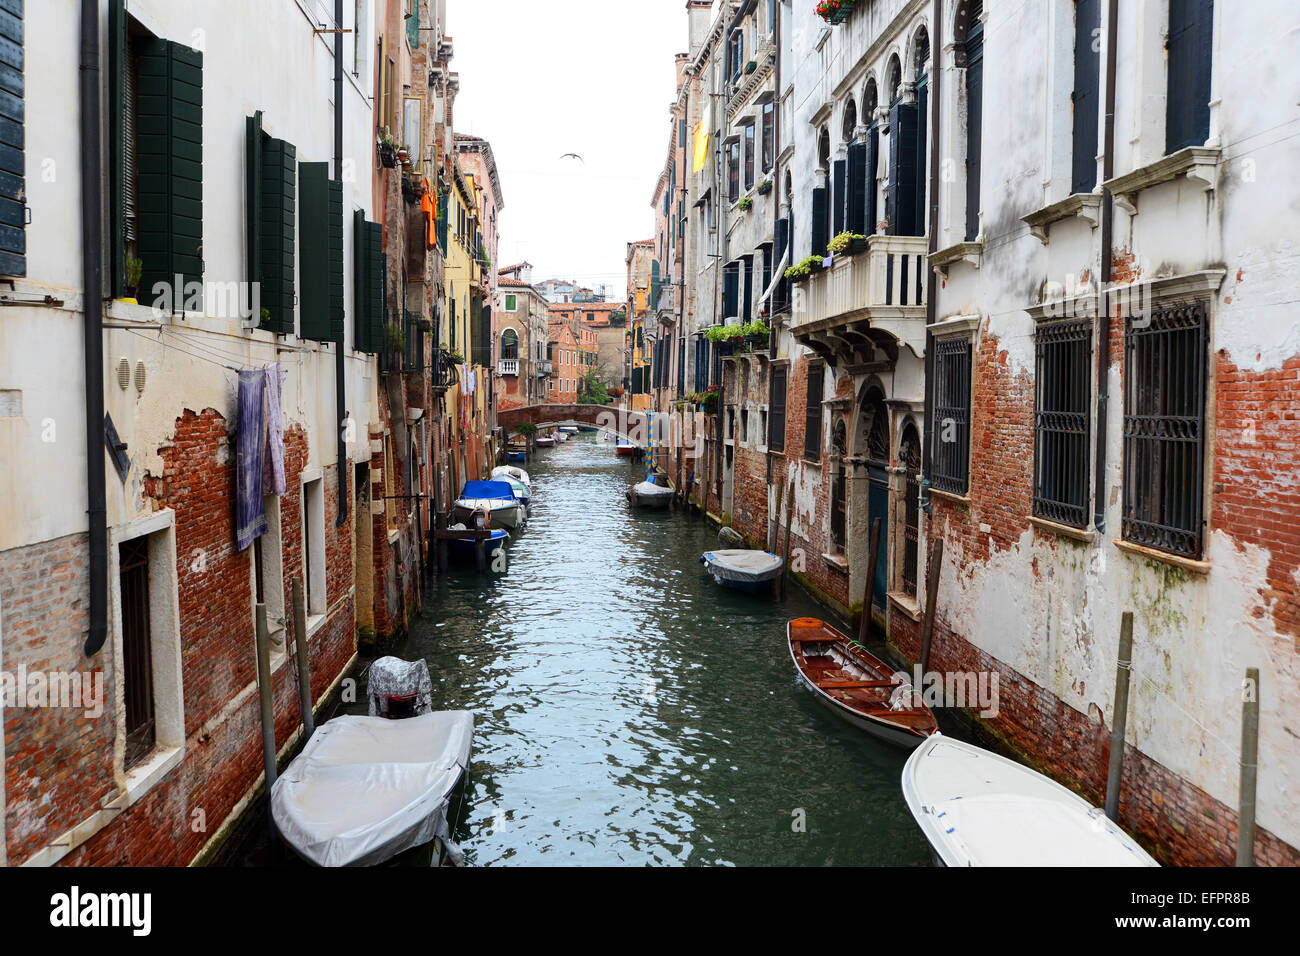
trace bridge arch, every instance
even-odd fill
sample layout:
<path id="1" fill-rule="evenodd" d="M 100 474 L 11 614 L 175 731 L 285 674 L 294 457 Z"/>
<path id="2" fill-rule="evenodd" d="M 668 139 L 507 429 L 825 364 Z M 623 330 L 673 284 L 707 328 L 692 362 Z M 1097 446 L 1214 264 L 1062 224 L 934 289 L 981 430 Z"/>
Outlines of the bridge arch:
<path id="1" fill-rule="evenodd" d="M 649 414 L 609 406 L 584 404 L 537 404 L 497 410 L 497 425 L 505 429 L 508 436 L 518 435 L 521 424 L 530 423 L 539 428 L 586 425 L 614 433 L 619 437 L 637 443 L 643 442 L 648 432 L 650 418 Z"/>

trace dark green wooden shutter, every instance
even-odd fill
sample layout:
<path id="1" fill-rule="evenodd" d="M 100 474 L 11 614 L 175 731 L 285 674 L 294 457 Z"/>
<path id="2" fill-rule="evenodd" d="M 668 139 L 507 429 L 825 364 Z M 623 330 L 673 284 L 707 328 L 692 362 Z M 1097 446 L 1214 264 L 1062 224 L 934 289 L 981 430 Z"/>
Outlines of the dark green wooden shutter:
<path id="1" fill-rule="evenodd" d="M 846 229 L 854 234 L 866 236 L 866 191 L 867 169 L 867 144 L 855 142 L 848 147 L 846 200 L 847 206 Z"/>
<path id="2" fill-rule="evenodd" d="M 743 294 L 741 318 L 743 322 L 749 323 L 752 313 L 753 287 L 753 256 L 744 256 L 741 261 L 742 277 L 742 290 Z"/>
<path id="3" fill-rule="evenodd" d="M 329 342 L 331 337 L 330 326 L 329 245 L 329 167 L 327 163 L 299 163 L 302 230 L 300 249 L 300 334 L 303 338 Z"/>
<path id="4" fill-rule="evenodd" d="M 739 263 L 730 263 L 725 267 L 724 274 L 723 299 L 723 321 L 738 316 L 739 302 Z"/>
<path id="5" fill-rule="evenodd" d="M 769 396 L 769 432 L 767 439 L 769 449 L 778 452 L 784 451 L 784 445 L 786 425 L 786 401 L 787 371 L 786 367 L 773 367 L 771 371 L 771 382 Z"/>
<path id="6" fill-rule="evenodd" d="M 878 219 L 878 186 L 876 177 L 879 161 L 879 128 L 875 123 L 869 128 L 866 146 L 866 169 L 864 181 L 865 199 L 865 235 L 876 235 Z"/>
<path id="7" fill-rule="evenodd" d="M 384 258 L 382 251 L 382 228 L 379 224 L 366 221 L 363 212 L 357 211 L 354 215 L 355 266 L 354 271 L 354 350 L 375 353 L 382 351 L 383 333 Z"/>
<path id="8" fill-rule="evenodd" d="M 1189 146 L 1203 146 L 1209 135 L 1212 57 L 1213 53 L 1213 0 L 1170 0 L 1169 13 L 1166 153 L 1172 153 Z"/>
<path id="9" fill-rule="evenodd" d="M 833 163 L 833 222 L 832 235 L 838 235 L 844 231 L 847 193 L 847 163 L 843 160 L 838 160 Z"/>
<path id="10" fill-rule="evenodd" d="M 143 264 L 140 287 L 142 295 L 152 297 L 155 283 L 175 284 L 177 275 L 183 285 L 203 280 L 203 150 L 202 133 L 203 85 L 202 54 L 172 41 L 153 39 L 141 44 L 138 59 L 137 191 L 138 255 Z M 179 304 L 184 289 L 173 289 L 174 303 Z"/>
<path id="11" fill-rule="evenodd" d="M 889 146 L 890 150 L 889 203 L 889 231 L 891 235 L 911 236 L 919 234 L 916 227 L 916 178 L 918 164 L 916 150 L 918 143 L 917 105 L 898 102 L 891 107 Z"/>
<path id="12" fill-rule="evenodd" d="M 812 191 L 810 255 L 824 256 L 827 252 L 829 224 L 827 218 L 827 188 L 814 188 Z"/>
<path id="13" fill-rule="evenodd" d="M 1099 141 L 1100 55 L 1099 44 L 1094 38 L 1094 31 L 1101 28 L 1101 0 L 1075 0 L 1074 86 L 1072 95 L 1073 109 L 1072 162 L 1072 193 L 1090 193 L 1096 186 Z"/>
<path id="14" fill-rule="evenodd" d="M 280 334 L 292 334 L 294 330 L 294 312 L 296 285 L 295 258 L 296 150 L 293 145 L 278 139 L 266 139 L 261 150 L 260 261 L 261 305 L 270 311 L 269 329 Z"/>
<path id="15" fill-rule="evenodd" d="M 805 460 L 818 461 L 821 455 L 822 426 L 822 403 L 825 366 L 818 364 L 809 366 L 807 377 L 806 408 L 805 421 Z"/>
<path id="16" fill-rule="evenodd" d="M 978 237 L 980 223 L 982 159 L 982 111 L 983 25 L 976 17 L 976 10 L 972 8 L 970 24 L 965 42 L 967 61 L 966 83 L 967 87 L 966 214 L 965 241 L 973 241 Z"/>
<path id="17" fill-rule="evenodd" d="M 328 180 L 326 190 L 328 201 L 328 272 L 329 322 L 330 340 L 342 346 L 345 340 L 344 255 L 343 192 L 341 181 Z"/>
<path id="18" fill-rule="evenodd" d="M 23 0 L 0 0 L 0 276 L 26 276 L 25 213 L 25 96 Z"/>
<path id="19" fill-rule="evenodd" d="M 263 143 L 262 112 L 258 111 L 253 116 L 246 118 L 245 165 L 246 258 L 249 282 L 259 282 L 261 274 L 262 192 L 262 167 Z"/>
<path id="20" fill-rule="evenodd" d="M 436 238 L 439 249 L 445 257 L 448 251 L 448 214 L 449 194 L 443 194 L 438 197 L 438 205 L 436 231 Z"/>
<path id="21" fill-rule="evenodd" d="M 917 89 L 915 151 L 913 174 L 914 211 L 911 235 L 922 236 L 927 232 L 929 216 L 926 203 L 927 181 L 927 125 L 929 89 L 927 76 L 922 76 L 918 82 Z"/>
<path id="22" fill-rule="evenodd" d="M 127 68 L 125 0 L 110 0 L 108 34 L 109 112 L 108 121 L 110 125 L 109 164 L 111 178 L 110 207 L 109 292 L 116 298 L 125 294 L 126 183 L 125 148 L 126 124 L 126 72 Z"/>

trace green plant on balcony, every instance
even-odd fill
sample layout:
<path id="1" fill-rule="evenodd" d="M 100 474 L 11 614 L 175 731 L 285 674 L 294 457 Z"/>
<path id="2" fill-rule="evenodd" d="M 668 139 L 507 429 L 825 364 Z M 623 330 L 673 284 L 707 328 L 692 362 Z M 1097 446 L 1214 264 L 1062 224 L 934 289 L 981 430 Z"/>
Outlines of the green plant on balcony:
<path id="1" fill-rule="evenodd" d="M 835 24 L 842 23 L 849 18 L 858 6 L 861 0 L 822 0 L 817 5 L 815 13 L 828 23 Z"/>
<path id="2" fill-rule="evenodd" d="M 753 201 L 752 197 L 747 196 L 741 198 L 738 203 L 738 208 L 743 212 L 749 211 L 753 205 Z"/>
<path id="3" fill-rule="evenodd" d="M 744 337 L 744 327 L 740 325 L 715 325 L 706 330 L 706 339 L 710 342 L 716 344 L 724 344 Z"/>
<path id="4" fill-rule="evenodd" d="M 126 297 L 133 299 L 137 296 L 143 269 L 143 260 L 135 257 L 127 257 L 125 267 L 125 287 Z"/>
<path id="5" fill-rule="evenodd" d="M 453 348 L 447 351 L 447 356 L 450 362 L 454 365 L 463 365 L 465 362 L 465 358 L 462 352 L 458 349 Z"/>
<path id="6" fill-rule="evenodd" d="M 407 349 L 406 339 L 401 328 L 397 325 L 385 325 L 385 345 L 388 352 L 405 357 Z"/>
<path id="7" fill-rule="evenodd" d="M 746 341 L 751 348 L 757 350 L 762 350 L 768 348 L 770 337 L 770 327 L 760 319 L 745 325 L 743 329 Z"/>
<path id="8" fill-rule="evenodd" d="M 866 236 L 846 231 L 832 238 L 828 245 L 828 252 L 832 254 L 853 253 L 861 250 L 866 245 Z"/>
<path id="9" fill-rule="evenodd" d="M 757 193 L 760 195 L 766 195 L 772 191 L 773 185 L 771 178 L 766 178 L 757 186 Z"/>
<path id="10" fill-rule="evenodd" d="M 819 255 L 810 255 L 796 264 L 788 268 L 785 273 L 786 278 L 796 282 L 808 279 L 815 272 L 822 270 L 824 262 L 824 257 Z"/>

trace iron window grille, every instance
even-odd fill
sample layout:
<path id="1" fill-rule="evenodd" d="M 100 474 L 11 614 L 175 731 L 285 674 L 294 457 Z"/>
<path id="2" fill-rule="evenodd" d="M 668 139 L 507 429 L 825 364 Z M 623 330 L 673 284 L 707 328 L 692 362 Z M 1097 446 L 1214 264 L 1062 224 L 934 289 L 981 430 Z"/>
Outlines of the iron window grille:
<path id="1" fill-rule="evenodd" d="M 1091 359 L 1092 322 L 1088 319 L 1041 323 L 1035 333 L 1036 367 L 1035 445 L 1033 503 L 1034 516 L 1081 529 L 1088 525 L 1090 461 L 1092 364 Z"/>
<path id="2" fill-rule="evenodd" d="M 1123 440 L 1124 481 L 1122 535 L 1125 541 L 1183 557 L 1200 559 L 1203 548 L 1204 441 L 1207 367 L 1207 311 L 1204 302 L 1155 310 L 1149 321 L 1141 325 L 1131 316 L 1126 319 Z"/>
<path id="3" fill-rule="evenodd" d="M 932 427 L 933 443 L 931 484 L 935 490 L 965 496 L 969 487 L 969 457 L 972 369 L 972 344 L 970 339 L 962 337 L 939 338 L 935 343 L 934 421 Z"/>

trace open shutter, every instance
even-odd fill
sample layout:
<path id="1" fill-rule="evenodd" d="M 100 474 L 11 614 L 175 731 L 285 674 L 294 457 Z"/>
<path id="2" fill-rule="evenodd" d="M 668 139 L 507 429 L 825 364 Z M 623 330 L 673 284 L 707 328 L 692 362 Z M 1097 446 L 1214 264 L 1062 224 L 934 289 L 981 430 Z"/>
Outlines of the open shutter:
<path id="1" fill-rule="evenodd" d="M 258 111 L 252 116 L 246 118 L 245 169 L 246 260 L 248 272 L 247 278 L 250 283 L 259 282 L 261 277 L 262 185 L 262 161 L 263 141 L 262 112 Z M 263 308 L 268 306 L 263 300 Z"/>
<path id="2" fill-rule="evenodd" d="M 783 366 L 771 368 L 771 383 L 769 393 L 769 433 L 767 437 L 768 448 L 775 452 L 784 452 L 786 421 L 787 368 Z"/>
<path id="3" fill-rule="evenodd" d="M 967 87 L 966 216 L 965 241 L 975 241 L 979 232 L 979 216 L 981 205 L 982 106 L 983 32 L 983 24 L 973 14 L 965 44 L 967 59 L 966 81 Z"/>
<path id="4" fill-rule="evenodd" d="M 1096 187 L 1099 122 L 1100 54 L 1093 34 L 1101 26 L 1101 0 L 1075 0 L 1074 86 L 1072 97 L 1073 119 L 1072 154 L 1072 193 L 1090 193 Z"/>
<path id="5" fill-rule="evenodd" d="M 889 234 L 905 236 L 917 235 L 915 219 L 916 215 L 917 135 L 917 105 L 898 102 L 890 109 L 890 123 Z"/>
<path id="6" fill-rule="evenodd" d="M 296 285 L 295 260 L 296 148 L 280 139 L 266 139 L 261 152 L 260 280 L 261 284 L 261 305 L 270 312 L 269 322 L 265 327 L 279 334 L 291 334 L 294 330 L 294 312 Z"/>
<path id="7" fill-rule="evenodd" d="M 109 0 L 108 36 L 109 130 L 110 205 L 109 212 L 110 239 L 109 244 L 109 293 L 116 298 L 125 294 L 127 211 L 127 183 L 128 99 L 127 95 L 128 69 L 125 0 Z M 130 139 L 134 142 L 134 131 L 130 131 Z"/>
<path id="8" fill-rule="evenodd" d="M 822 407 L 825 365 L 817 364 L 809 365 L 807 376 L 807 386 L 805 416 L 805 459 L 816 462 L 821 456 L 822 424 L 823 420 Z"/>
<path id="9" fill-rule="evenodd" d="M 872 235 L 876 233 L 879 219 L 877 174 L 879 163 L 879 127 L 874 124 L 869 128 L 866 146 L 866 175 L 864 180 L 865 200 L 865 235 Z"/>
<path id="10" fill-rule="evenodd" d="M 1171 154 L 1185 147 L 1204 145 L 1209 135 L 1211 84 L 1213 16 L 1213 0 L 1169 0 L 1168 67 L 1166 153 Z"/>
<path id="11" fill-rule="evenodd" d="M 789 221 L 786 217 L 776 220 L 774 227 L 774 239 L 773 248 L 774 266 L 779 265 L 789 249 Z M 788 262 L 782 268 L 774 294 L 771 312 L 775 314 L 783 311 L 789 300 L 788 293 L 789 280 L 784 278 L 784 270 L 793 263 Z"/>
<path id="12" fill-rule="evenodd" d="M 332 179 L 327 182 L 326 192 L 328 197 L 328 278 L 329 300 L 330 339 L 342 346 L 345 340 L 344 252 L 343 195 L 342 183 Z"/>
<path id="13" fill-rule="evenodd" d="M 752 313 L 753 289 L 753 256 L 744 256 L 741 261 L 743 289 L 743 308 L 740 314 L 742 321 L 747 323 L 751 321 Z"/>
<path id="14" fill-rule="evenodd" d="M 302 232 L 300 250 L 300 335 L 304 338 L 322 341 L 331 341 L 331 292 L 329 282 L 330 255 L 329 218 L 329 168 L 327 163 L 300 163 L 299 168 L 301 199 Z"/>
<path id="15" fill-rule="evenodd" d="M 848 147 L 847 174 L 847 214 L 846 229 L 855 235 L 866 235 L 866 202 L 867 162 L 868 150 L 866 144 L 855 142 Z"/>
<path id="16" fill-rule="evenodd" d="M 725 267 L 724 274 L 723 299 L 723 317 L 724 323 L 728 319 L 739 315 L 739 263 L 730 263 Z"/>
<path id="17" fill-rule="evenodd" d="M 926 234 L 929 219 L 926 206 L 927 176 L 927 160 L 928 77 L 923 76 L 918 83 L 917 89 L 915 151 L 912 180 L 914 197 L 914 209 L 911 235 L 921 236 Z"/>
<path id="18" fill-rule="evenodd" d="M 832 235 L 838 235 L 844 231 L 846 218 L 847 184 L 847 163 L 843 160 L 838 160 L 833 163 L 833 224 Z"/>
<path id="19" fill-rule="evenodd" d="M 355 258 L 354 281 L 354 350 L 378 354 L 383 344 L 384 258 L 382 251 L 382 228 L 379 224 L 366 221 L 362 211 L 354 213 L 354 248 Z"/>
<path id="20" fill-rule="evenodd" d="M 812 216 L 810 246 L 810 254 L 825 256 L 829 242 L 827 214 L 827 188 L 813 188 L 812 193 L 812 203 L 811 208 Z"/>
<path id="21" fill-rule="evenodd" d="M 0 0 L 0 276 L 26 276 L 25 211 L 25 96 L 23 0 Z"/>
<path id="22" fill-rule="evenodd" d="M 151 295 L 156 284 L 201 282 L 203 274 L 203 150 L 202 135 L 203 87 L 202 54 L 176 42 L 154 39 L 141 44 L 138 58 L 137 115 L 137 217 L 138 255 L 142 262 L 141 293 Z M 182 301 L 183 289 L 173 289 L 174 303 Z"/>

